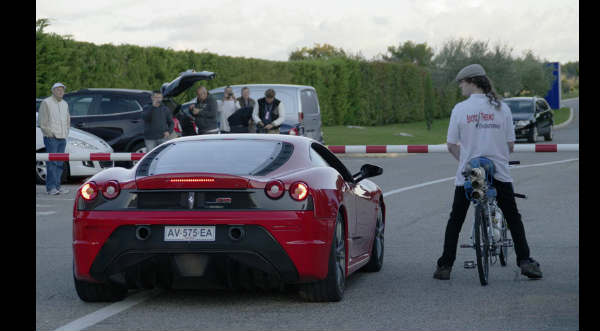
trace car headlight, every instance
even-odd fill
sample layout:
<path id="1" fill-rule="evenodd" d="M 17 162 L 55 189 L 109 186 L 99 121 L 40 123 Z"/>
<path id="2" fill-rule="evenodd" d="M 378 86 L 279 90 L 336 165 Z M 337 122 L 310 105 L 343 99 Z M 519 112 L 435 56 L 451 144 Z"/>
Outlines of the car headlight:
<path id="1" fill-rule="evenodd" d="M 81 149 L 86 150 L 98 150 L 99 148 L 84 141 L 76 138 L 69 138 L 68 140 L 68 144 L 73 148 Z"/>
<path id="2" fill-rule="evenodd" d="M 517 128 L 521 128 L 526 126 L 529 125 L 530 122 L 525 120 L 520 120 L 515 123 L 515 127 Z"/>

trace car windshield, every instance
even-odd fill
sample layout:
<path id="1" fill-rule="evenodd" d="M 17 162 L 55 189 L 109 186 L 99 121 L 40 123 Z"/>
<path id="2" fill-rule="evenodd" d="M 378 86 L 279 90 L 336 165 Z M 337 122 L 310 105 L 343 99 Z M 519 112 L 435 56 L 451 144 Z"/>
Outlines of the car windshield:
<path id="1" fill-rule="evenodd" d="M 504 100 L 510 108 L 512 113 L 533 113 L 534 111 L 533 102 L 530 100 Z"/>
<path id="2" fill-rule="evenodd" d="M 150 171 L 153 175 L 169 173 L 203 172 L 210 173 L 221 173 L 235 175 L 263 175 L 278 168 L 288 160 L 293 150 L 293 145 L 285 142 L 258 140 L 226 140 L 217 139 L 213 140 L 183 141 L 175 143 L 162 151 L 152 163 Z"/>

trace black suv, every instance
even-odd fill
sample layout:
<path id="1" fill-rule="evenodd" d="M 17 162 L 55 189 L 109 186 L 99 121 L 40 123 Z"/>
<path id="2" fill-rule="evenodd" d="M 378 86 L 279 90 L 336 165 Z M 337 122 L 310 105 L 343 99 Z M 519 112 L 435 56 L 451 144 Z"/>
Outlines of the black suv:
<path id="1" fill-rule="evenodd" d="M 543 135 L 546 141 L 551 141 L 553 138 L 552 127 L 554 123 L 552 110 L 544 98 L 537 97 L 516 97 L 503 99 L 508 105 L 511 111 L 515 128 L 515 135 L 517 139 L 522 138 L 526 138 L 531 143 L 535 143 L 538 136 Z"/>
<path id="2" fill-rule="evenodd" d="M 151 97 L 152 91 L 143 90 L 102 88 L 90 88 L 64 94 L 65 101 L 69 104 L 69 110 L 71 117 L 71 126 L 91 133 L 103 139 L 117 152 L 146 152 L 144 140 L 144 123 L 141 115 L 144 106 L 151 103 Z M 172 98 L 182 93 L 193 85 L 196 81 L 213 79 L 216 75 L 211 72 L 196 72 L 189 70 L 182 73 L 172 82 L 163 84 L 160 89 L 164 96 L 163 103 L 176 113 L 179 106 Z"/>

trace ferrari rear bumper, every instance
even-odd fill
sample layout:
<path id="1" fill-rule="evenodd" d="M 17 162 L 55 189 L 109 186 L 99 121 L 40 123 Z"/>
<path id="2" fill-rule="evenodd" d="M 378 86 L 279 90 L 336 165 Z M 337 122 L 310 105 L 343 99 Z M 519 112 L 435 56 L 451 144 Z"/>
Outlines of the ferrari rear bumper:
<path id="1" fill-rule="evenodd" d="M 180 213 L 144 212 L 125 213 L 124 212 L 76 212 L 74 224 L 74 251 L 75 275 L 78 279 L 103 282 L 109 281 L 135 283 L 128 279 L 137 274 L 165 275 L 169 278 L 202 278 L 227 283 L 244 269 L 260 273 L 283 283 L 295 283 L 321 279 L 326 276 L 334 219 L 315 219 L 312 211 L 288 211 L 241 213 L 234 212 L 215 214 L 203 212 Z M 165 241 L 165 227 L 182 225 L 215 225 L 215 241 Z M 145 228 L 144 236 L 140 237 L 141 227 Z"/>

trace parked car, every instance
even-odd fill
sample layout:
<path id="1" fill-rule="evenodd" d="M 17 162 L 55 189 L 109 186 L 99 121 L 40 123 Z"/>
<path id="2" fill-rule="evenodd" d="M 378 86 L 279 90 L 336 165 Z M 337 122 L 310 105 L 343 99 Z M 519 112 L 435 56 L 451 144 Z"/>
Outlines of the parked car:
<path id="1" fill-rule="evenodd" d="M 141 114 L 144 106 L 151 103 L 152 90 L 144 90 L 103 88 L 90 88 L 64 94 L 65 101 L 69 104 L 69 110 L 71 117 L 71 126 L 89 132 L 105 140 L 117 152 L 145 153 L 146 151 L 143 134 L 145 129 Z M 170 83 L 164 83 L 160 89 L 164 96 L 163 103 L 175 112 L 179 106 L 171 99 L 180 94 L 192 86 L 195 82 L 214 78 L 215 74 L 211 72 L 196 72 L 189 70 L 182 73 Z"/>
<path id="2" fill-rule="evenodd" d="M 73 128 L 70 128 L 65 151 L 67 153 L 79 152 L 100 153 L 112 153 L 113 149 L 104 141 L 98 137 L 87 132 Z M 69 162 L 64 162 L 65 166 L 64 165 L 61 182 L 65 182 L 68 178 L 75 177 L 86 177 L 91 176 L 99 172 L 105 168 L 113 167 L 113 161 L 71 161 Z M 46 153 L 42 132 L 37 121 L 37 116 L 42 99 L 37 98 L 36 101 L 36 153 Z M 36 184 L 45 184 L 47 171 L 45 161 L 36 161 Z"/>
<path id="3" fill-rule="evenodd" d="M 382 268 L 384 249 L 385 205 L 380 187 L 368 179 L 383 173 L 383 168 L 365 163 L 358 173 L 352 174 L 328 148 L 312 139 L 298 136 L 263 134 L 231 134 L 181 137 L 163 143 L 144 156 L 132 169 L 116 168 L 104 170 L 88 180 L 77 190 L 74 204 L 73 231 L 74 282 L 77 293 L 83 301 L 117 301 L 123 299 L 130 288 L 151 288 L 156 285 L 181 289 L 211 286 L 235 288 L 280 288 L 288 284 L 298 284 L 301 296 L 312 301 L 338 301 L 342 299 L 347 277 L 358 270 L 378 271 Z"/>
<path id="4" fill-rule="evenodd" d="M 525 138 L 531 143 L 535 143 L 538 136 L 544 136 L 545 141 L 551 141 L 553 138 L 552 127 L 554 123 L 552 110 L 545 99 L 538 97 L 516 97 L 503 99 L 511 109 L 515 130 L 516 139 Z"/>
<path id="5" fill-rule="evenodd" d="M 275 97 L 284 103 L 286 112 L 286 117 L 280 128 L 280 133 L 305 136 L 316 140 L 323 143 L 323 138 L 321 117 L 319 103 L 316 91 L 312 86 L 277 84 L 248 84 L 244 85 L 232 85 L 233 91 L 236 97 L 240 97 L 242 88 L 247 86 L 250 90 L 250 97 L 256 100 L 263 98 L 266 90 L 270 88 L 274 89 L 276 93 Z M 225 85 L 208 91 L 218 100 L 223 99 Z M 188 108 L 191 103 L 196 102 L 196 97 L 189 102 L 182 105 L 182 109 Z"/>

